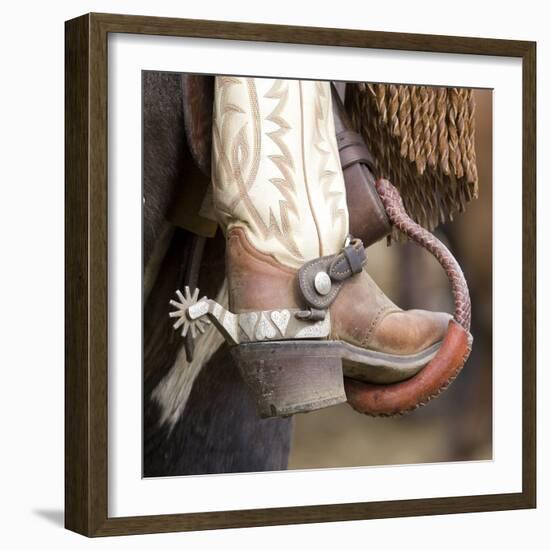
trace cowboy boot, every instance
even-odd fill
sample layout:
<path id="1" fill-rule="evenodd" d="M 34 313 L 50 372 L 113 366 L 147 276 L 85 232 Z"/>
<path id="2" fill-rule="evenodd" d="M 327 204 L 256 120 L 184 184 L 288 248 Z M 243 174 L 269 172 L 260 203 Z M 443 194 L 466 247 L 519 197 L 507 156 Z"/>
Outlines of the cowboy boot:
<path id="1" fill-rule="evenodd" d="M 390 301 L 364 270 L 366 256 L 361 240 L 348 238 L 349 220 L 344 184 L 336 140 L 329 85 L 322 82 L 220 77 L 216 79 L 213 133 L 213 195 L 215 210 L 227 238 L 226 257 L 230 313 L 206 297 L 197 302 L 198 293 L 179 295 L 176 328 L 205 330 L 201 322 L 209 318 L 233 345 L 233 353 L 244 376 L 254 390 L 261 416 L 288 415 L 346 401 L 342 372 L 351 379 L 393 386 L 412 378 L 436 356 L 447 333 L 450 315 L 419 310 L 403 311 Z"/>

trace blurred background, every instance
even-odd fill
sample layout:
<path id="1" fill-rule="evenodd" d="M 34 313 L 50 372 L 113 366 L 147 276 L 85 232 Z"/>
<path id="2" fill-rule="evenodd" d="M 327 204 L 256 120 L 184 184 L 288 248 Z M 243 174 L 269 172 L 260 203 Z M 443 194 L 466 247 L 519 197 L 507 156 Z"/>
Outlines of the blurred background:
<path id="1" fill-rule="evenodd" d="M 455 218 L 454 222 L 438 227 L 435 234 L 454 254 L 462 268 L 469 285 L 472 303 L 472 333 L 474 340 L 472 353 L 462 372 L 441 397 L 405 416 L 390 418 L 373 418 L 361 415 L 345 404 L 295 416 L 289 469 L 302 469 L 492 459 L 492 90 L 476 90 L 476 132 L 475 141 L 479 182 L 479 197 L 468 204 L 466 211 Z M 399 306 L 406 309 L 414 307 L 452 312 L 451 294 L 445 274 L 435 259 L 425 251 L 412 243 L 393 243 L 388 248 L 384 240 L 369 248 L 367 270 L 385 293 Z"/>

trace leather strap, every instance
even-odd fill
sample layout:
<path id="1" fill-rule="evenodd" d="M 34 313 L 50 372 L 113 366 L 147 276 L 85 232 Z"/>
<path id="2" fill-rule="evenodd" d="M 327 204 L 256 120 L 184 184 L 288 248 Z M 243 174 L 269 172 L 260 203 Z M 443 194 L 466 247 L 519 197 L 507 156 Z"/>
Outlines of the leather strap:
<path id="1" fill-rule="evenodd" d="M 368 259 L 361 239 L 352 239 L 349 245 L 345 246 L 341 253 L 318 258 L 305 263 L 298 272 L 299 286 L 303 297 L 309 307 L 318 310 L 323 310 L 329 307 L 335 299 L 345 281 L 356 274 L 361 272 Z M 324 294 L 320 293 L 316 283 L 317 278 L 320 273 L 324 273 L 330 279 L 330 288 Z"/>
<path id="2" fill-rule="evenodd" d="M 184 129 L 190 151 L 196 164 L 205 176 L 209 178 L 211 174 L 212 129 L 214 94 L 215 77 L 211 75 L 205 75 L 183 74 L 182 79 Z"/>
<path id="3" fill-rule="evenodd" d="M 206 241 L 206 238 L 189 232 L 186 244 L 186 252 L 183 263 L 181 267 L 181 278 L 179 284 L 180 287 L 188 286 L 193 293 L 198 283 L 199 273 Z M 194 341 L 191 337 L 191 332 L 184 337 L 184 344 L 187 361 L 191 364 L 194 354 Z"/>
<path id="4" fill-rule="evenodd" d="M 337 143 L 340 155 L 340 160 L 343 170 L 355 163 L 361 163 L 367 165 L 370 170 L 374 172 L 375 168 L 374 160 L 371 154 L 367 148 L 361 136 L 355 131 L 346 129 L 339 132 L 336 136 Z"/>
<path id="5" fill-rule="evenodd" d="M 346 189 L 346 199 L 349 216 L 349 232 L 361 239 L 365 247 L 368 247 L 391 233 L 391 225 L 388 219 L 384 208 L 374 186 L 376 169 L 373 158 L 362 136 L 356 132 L 334 83 L 331 87 L 334 120 L 336 137 Z"/>
<path id="6" fill-rule="evenodd" d="M 359 239 L 354 239 L 348 246 L 344 247 L 343 251 L 335 257 L 329 267 L 328 274 L 332 280 L 340 281 L 346 279 L 351 276 L 361 272 L 366 261 L 366 253 L 362 243 Z"/>

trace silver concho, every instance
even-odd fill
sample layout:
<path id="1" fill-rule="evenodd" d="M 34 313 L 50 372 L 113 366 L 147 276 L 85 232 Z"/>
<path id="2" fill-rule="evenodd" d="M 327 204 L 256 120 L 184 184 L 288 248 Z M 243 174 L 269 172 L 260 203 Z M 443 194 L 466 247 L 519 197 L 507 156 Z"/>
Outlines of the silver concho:
<path id="1" fill-rule="evenodd" d="M 314 282 L 314 286 L 317 293 L 323 296 L 327 295 L 331 289 L 331 280 L 328 274 L 324 271 L 320 271 L 315 275 Z"/>

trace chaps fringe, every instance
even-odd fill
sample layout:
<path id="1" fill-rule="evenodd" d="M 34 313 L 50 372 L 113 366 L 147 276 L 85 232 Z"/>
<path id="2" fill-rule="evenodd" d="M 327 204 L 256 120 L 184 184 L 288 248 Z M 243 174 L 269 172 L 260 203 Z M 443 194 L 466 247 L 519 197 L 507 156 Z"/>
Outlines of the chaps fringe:
<path id="1" fill-rule="evenodd" d="M 377 171 L 376 177 L 388 178 L 400 190 L 406 210 L 416 222 L 431 231 L 438 225 L 464 211 L 467 203 L 478 195 L 478 180 L 475 150 L 475 105 L 473 90 L 464 88 L 443 88 L 409 85 L 395 85 L 360 83 L 347 83 L 346 102 L 355 130 L 361 133 L 374 157 Z"/>

